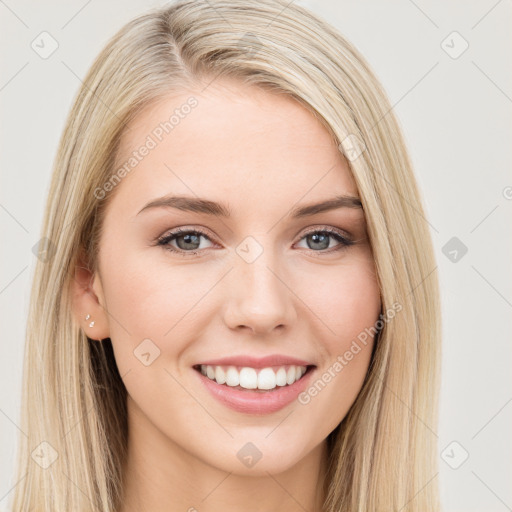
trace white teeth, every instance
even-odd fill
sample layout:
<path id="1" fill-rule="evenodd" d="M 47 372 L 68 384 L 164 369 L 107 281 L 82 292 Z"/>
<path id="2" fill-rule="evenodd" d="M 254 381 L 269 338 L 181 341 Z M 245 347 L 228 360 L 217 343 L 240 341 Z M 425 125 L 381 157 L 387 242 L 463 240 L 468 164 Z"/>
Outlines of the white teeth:
<path id="1" fill-rule="evenodd" d="M 276 385 L 279 386 L 285 386 L 287 383 L 287 378 L 286 380 L 287 373 L 285 369 L 286 368 L 281 367 L 276 374 Z"/>
<path id="2" fill-rule="evenodd" d="M 286 381 L 288 385 L 292 384 L 295 381 L 296 377 L 296 368 L 293 366 L 291 366 L 288 370 L 287 372 Z"/>
<path id="3" fill-rule="evenodd" d="M 253 368 L 245 367 L 240 370 L 239 376 L 240 386 L 246 389 L 256 389 L 258 386 L 258 377 L 255 369 Z"/>
<path id="4" fill-rule="evenodd" d="M 238 386 L 240 382 L 239 379 L 239 374 L 235 367 L 230 367 L 227 369 L 226 376 L 226 385 L 234 387 Z"/>
<path id="5" fill-rule="evenodd" d="M 215 369 L 215 380 L 220 384 L 224 384 L 226 381 L 226 375 L 222 367 L 218 366 Z"/>
<path id="6" fill-rule="evenodd" d="M 204 375 L 220 384 L 224 384 L 231 387 L 235 387 L 239 386 L 246 389 L 251 389 L 270 390 L 280 386 L 291 385 L 302 377 L 306 371 L 306 366 L 283 366 L 277 369 L 269 367 L 258 370 L 250 367 L 242 367 L 239 372 L 238 367 L 232 366 L 225 367 L 219 366 L 205 365 L 201 365 L 200 371 Z"/>
<path id="7" fill-rule="evenodd" d="M 258 375 L 257 378 L 258 389 L 272 389 L 276 387 L 276 373 L 270 368 L 265 368 L 261 370 Z"/>

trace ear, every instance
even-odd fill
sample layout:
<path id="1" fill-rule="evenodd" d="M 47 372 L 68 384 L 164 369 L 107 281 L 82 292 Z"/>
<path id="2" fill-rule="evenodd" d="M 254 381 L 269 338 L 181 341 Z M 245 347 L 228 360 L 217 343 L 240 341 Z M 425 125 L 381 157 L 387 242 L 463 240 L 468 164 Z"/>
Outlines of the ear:
<path id="1" fill-rule="evenodd" d="M 80 253 L 76 267 L 73 270 L 73 277 L 70 287 L 73 314 L 77 322 L 82 328 L 88 338 L 100 340 L 110 337 L 108 314 L 100 278 L 98 273 L 94 273 L 90 270 L 82 249 Z"/>

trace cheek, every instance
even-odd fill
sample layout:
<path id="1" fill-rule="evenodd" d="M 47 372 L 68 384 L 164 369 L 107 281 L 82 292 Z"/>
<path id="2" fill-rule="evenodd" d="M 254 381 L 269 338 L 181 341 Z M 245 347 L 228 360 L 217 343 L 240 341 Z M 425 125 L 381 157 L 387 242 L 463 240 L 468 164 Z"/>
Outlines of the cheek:
<path id="1" fill-rule="evenodd" d="M 188 410 L 190 397 L 170 374 L 176 375 L 181 355 L 186 351 L 189 340 L 197 337 L 200 327 L 198 319 L 201 315 L 201 299 L 215 283 L 215 276 L 194 274 L 191 266 L 181 265 L 171 266 L 161 262 L 150 264 L 141 255 L 136 256 L 135 252 L 131 256 L 115 258 L 115 266 L 111 260 L 108 274 L 103 278 L 108 307 L 110 334 L 117 366 L 133 403 L 144 409 L 146 415 L 151 416 L 151 411 L 169 409 L 168 397 L 172 396 L 172 411 Z"/>
<path id="2" fill-rule="evenodd" d="M 331 268 L 323 269 L 321 274 L 317 272 L 314 278 L 304 280 L 302 295 L 306 303 L 324 325 L 324 331 L 330 334 L 326 340 L 328 350 L 331 355 L 346 350 L 345 346 L 367 328 L 374 325 L 378 318 L 381 309 L 380 292 L 372 261 L 368 256 L 363 259 L 359 259 L 353 264 L 341 265 L 335 269 Z"/>
<path id="3" fill-rule="evenodd" d="M 153 262 L 134 251 L 131 255 L 117 254 L 104 263 L 108 269 L 103 278 L 111 337 L 120 371 L 130 369 L 134 361 L 134 353 L 143 341 L 149 339 L 154 343 L 162 356 L 170 356 L 174 359 L 184 349 L 185 340 L 190 339 L 200 325 L 199 319 L 206 315 L 200 311 L 206 306 L 205 298 L 218 280 L 218 272 L 206 265 L 183 265 L 166 263 L 165 258 L 159 258 Z M 160 363 L 166 358 L 162 357 L 158 362 Z"/>
<path id="4" fill-rule="evenodd" d="M 374 342 L 374 329 L 381 310 L 380 292 L 372 260 L 366 258 L 358 264 L 340 266 L 334 273 L 332 268 L 326 271 L 324 280 L 319 274 L 315 276 L 315 287 L 310 280 L 302 285 L 305 301 L 321 322 L 319 326 L 323 335 L 320 342 L 324 357 L 316 379 L 299 401 L 308 407 L 312 414 L 326 419 L 326 424 L 333 428 L 342 420 L 357 397 L 365 378 L 370 361 Z"/>

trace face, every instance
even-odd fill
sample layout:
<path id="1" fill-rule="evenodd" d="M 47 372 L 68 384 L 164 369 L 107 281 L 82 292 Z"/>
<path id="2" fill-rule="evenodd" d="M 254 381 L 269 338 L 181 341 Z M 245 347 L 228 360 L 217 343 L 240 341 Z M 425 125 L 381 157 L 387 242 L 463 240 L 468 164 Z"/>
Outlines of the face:
<path id="1" fill-rule="evenodd" d="M 174 94 L 147 109 L 135 119 L 123 136 L 116 168 L 122 167 L 138 151 L 137 162 L 116 187 L 106 212 L 99 252 L 99 270 L 93 277 L 92 291 L 99 305 L 87 294 L 77 302 L 77 316 L 93 311 L 96 326 L 83 325 L 91 339 L 111 338 L 118 367 L 128 392 L 129 419 L 133 435 L 139 435 L 161 453 L 185 453 L 198 462 L 236 473 L 271 474 L 292 467 L 323 442 L 343 419 L 361 389 L 371 356 L 372 338 L 349 359 L 345 356 L 360 333 L 375 324 L 380 312 L 380 298 L 363 210 L 347 200 L 346 206 L 295 216 L 296 210 L 342 196 L 359 197 L 347 163 L 326 130 L 308 111 L 291 99 L 235 82 L 216 81 L 203 92 Z M 283 358 L 252 362 L 252 366 L 271 366 L 278 381 L 296 374 L 294 359 L 307 363 L 307 371 L 295 384 L 277 385 L 274 390 L 256 391 L 215 383 L 200 372 L 195 365 L 228 357 L 262 358 L 279 354 Z M 186 199 L 200 199 L 220 205 L 188 209 Z M 165 206 L 146 206 L 165 196 L 186 198 Z M 252 469 L 242 461 L 243 456 L 257 454 L 261 457 Z M 160 127 L 178 109 L 169 134 Z M 251 369 L 242 376 L 244 386 L 251 386 Z M 191 95 L 197 100 L 192 108 L 184 108 Z M 148 137 L 157 143 L 147 151 L 139 151 L 142 145 L 153 146 Z"/>

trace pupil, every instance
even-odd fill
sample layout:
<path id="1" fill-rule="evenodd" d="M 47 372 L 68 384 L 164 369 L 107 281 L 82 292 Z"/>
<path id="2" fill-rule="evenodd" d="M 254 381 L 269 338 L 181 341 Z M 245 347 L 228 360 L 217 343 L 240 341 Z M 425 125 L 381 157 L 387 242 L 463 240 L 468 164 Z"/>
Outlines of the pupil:
<path id="1" fill-rule="evenodd" d="M 197 247 L 188 247 L 188 244 L 190 244 L 190 243 L 199 245 L 199 238 L 197 235 L 191 234 L 187 234 L 185 235 L 181 235 L 183 236 L 177 238 L 177 242 L 182 238 L 185 239 L 185 244 L 187 244 L 185 247 L 179 247 L 182 249 L 190 248 L 197 249 Z M 194 242 L 191 242 L 190 239 L 193 238 L 198 239 Z M 179 243 L 179 241 L 177 245 L 183 245 Z"/>
<path id="2" fill-rule="evenodd" d="M 322 247 L 319 248 L 324 249 L 328 248 L 329 244 L 329 238 L 327 235 L 323 234 L 314 234 L 310 236 L 313 240 L 313 243 L 317 243 L 319 238 L 323 239 L 323 243 L 324 242 Z M 324 243 L 327 242 L 327 244 Z"/>

